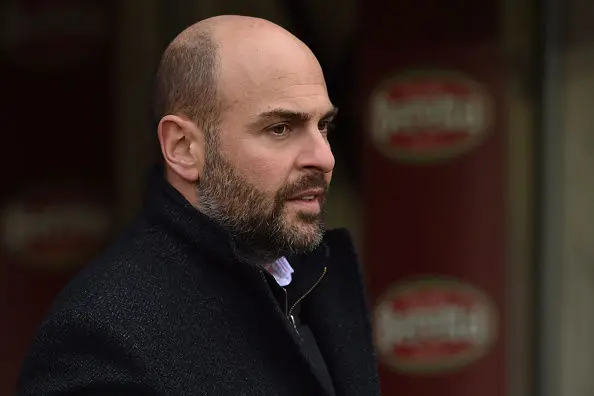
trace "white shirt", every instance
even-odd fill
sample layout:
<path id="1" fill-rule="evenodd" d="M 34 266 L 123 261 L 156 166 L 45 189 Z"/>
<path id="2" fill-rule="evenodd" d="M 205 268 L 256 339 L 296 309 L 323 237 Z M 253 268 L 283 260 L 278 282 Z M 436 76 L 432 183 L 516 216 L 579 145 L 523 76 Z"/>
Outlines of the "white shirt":
<path id="1" fill-rule="evenodd" d="M 278 284 L 282 287 L 286 286 L 290 284 L 292 280 L 292 275 L 294 271 L 285 257 L 281 257 L 269 265 L 265 266 L 265 269 L 274 277 Z"/>

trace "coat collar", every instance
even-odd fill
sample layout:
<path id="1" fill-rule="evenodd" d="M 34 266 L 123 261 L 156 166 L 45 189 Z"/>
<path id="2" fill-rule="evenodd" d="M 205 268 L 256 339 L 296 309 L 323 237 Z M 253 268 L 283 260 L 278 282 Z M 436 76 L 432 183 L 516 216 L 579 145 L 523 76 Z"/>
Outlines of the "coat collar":
<path id="1" fill-rule="evenodd" d="M 164 227 L 192 246 L 197 248 L 220 261 L 228 262 L 237 260 L 233 241 L 225 230 L 199 211 L 187 201 L 183 195 L 166 180 L 162 166 L 155 166 L 149 176 L 148 188 L 145 198 L 143 210 L 149 221 Z"/>
<path id="2" fill-rule="evenodd" d="M 215 260 L 231 263 L 243 262 L 251 266 L 256 266 L 246 262 L 239 256 L 234 242 L 229 233 L 189 203 L 182 194 L 165 179 L 163 166 L 155 166 L 149 176 L 148 188 L 143 207 L 145 215 L 156 224 L 163 225 L 190 244 L 205 252 Z M 321 244 L 312 252 L 306 255 L 292 256 L 287 257 L 291 265 L 312 261 L 319 262 L 327 258 L 329 248 L 326 242 L 328 235 L 336 234 L 336 231 L 327 231 Z"/>

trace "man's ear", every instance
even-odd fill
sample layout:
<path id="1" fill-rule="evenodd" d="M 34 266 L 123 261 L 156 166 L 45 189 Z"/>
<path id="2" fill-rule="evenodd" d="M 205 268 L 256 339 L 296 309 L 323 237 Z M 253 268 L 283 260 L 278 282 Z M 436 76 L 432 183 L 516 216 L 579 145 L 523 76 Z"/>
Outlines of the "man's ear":
<path id="1" fill-rule="evenodd" d="M 179 176 L 185 180 L 194 183 L 198 181 L 201 175 L 204 164 L 204 135 L 202 130 L 193 122 L 188 119 L 175 115 L 167 115 L 160 120 L 157 131 L 162 154 L 167 166 Z"/>

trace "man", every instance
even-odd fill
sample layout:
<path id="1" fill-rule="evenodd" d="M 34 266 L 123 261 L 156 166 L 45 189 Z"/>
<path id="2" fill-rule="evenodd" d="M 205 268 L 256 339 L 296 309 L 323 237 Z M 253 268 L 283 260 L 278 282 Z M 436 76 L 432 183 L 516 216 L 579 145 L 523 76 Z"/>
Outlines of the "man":
<path id="1" fill-rule="evenodd" d="M 364 293 L 353 246 L 345 230 L 324 231 L 321 212 L 335 162 L 326 137 L 336 111 L 329 100 L 321 67 L 307 47 L 283 28 L 261 19 L 238 16 L 219 16 L 196 23 L 177 36 L 165 51 L 157 75 L 158 136 L 165 166 L 153 175 L 142 213 L 126 232 L 64 289 L 41 327 L 22 372 L 18 390 L 20 395 L 169 395 L 362 396 L 379 394 L 378 378 Z"/>

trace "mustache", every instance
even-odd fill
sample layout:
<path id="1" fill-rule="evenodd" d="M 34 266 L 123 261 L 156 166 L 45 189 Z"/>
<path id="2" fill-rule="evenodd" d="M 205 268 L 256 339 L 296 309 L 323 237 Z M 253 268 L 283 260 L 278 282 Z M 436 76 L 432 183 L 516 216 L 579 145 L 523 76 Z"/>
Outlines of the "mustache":
<path id="1" fill-rule="evenodd" d="M 322 189 L 324 195 L 326 194 L 329 186 L 324 177 L 324 173 L 317 172 L 302 176 L 298 180 L 293 183 L 284 187 L 279 193 L 278 197 L 280 202 L 285 201 L 298 194 L 306 190 L 316 188 Z"/>

